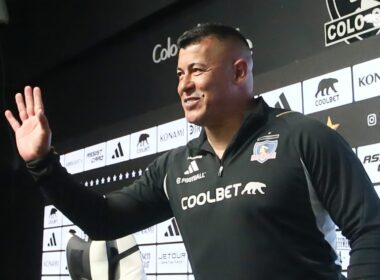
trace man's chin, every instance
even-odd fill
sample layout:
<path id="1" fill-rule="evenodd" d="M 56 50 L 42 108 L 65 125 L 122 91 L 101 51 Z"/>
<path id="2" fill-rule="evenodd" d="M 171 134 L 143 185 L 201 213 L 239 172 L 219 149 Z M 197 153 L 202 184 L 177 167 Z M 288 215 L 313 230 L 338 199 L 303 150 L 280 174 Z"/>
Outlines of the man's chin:
<path id="1" fill-rule="evenodd" d="M 188 122 L 195 125 L 202 126 L 202 122 L 201 119 L 194 117 L 196 116 L 191 116 L 185 115 L 185 117 L 187 121 Z"/>

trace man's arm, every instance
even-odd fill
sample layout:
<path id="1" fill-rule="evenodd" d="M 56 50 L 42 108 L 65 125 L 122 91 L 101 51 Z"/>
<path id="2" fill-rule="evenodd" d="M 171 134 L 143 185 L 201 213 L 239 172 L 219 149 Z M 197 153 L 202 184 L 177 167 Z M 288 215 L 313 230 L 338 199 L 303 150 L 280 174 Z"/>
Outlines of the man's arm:
<path id="1" fill-rule="evenodd" d="M 17 93 L 15 97 L 19 115 L 20 121 L 7 109 L 5 115 L 15 134 L 18 152 L 27 164 L 27 168 L 41 187 L 43 192 L 53 204 L 77 225 L 83 229 L 92 239 L 114 239 L 133 232 L 168 218 L 172 215 L 171 211 L 160 185 L 163 181 L 163 175 L 164 166 L 156 161 L 146 173 L 129 188 L 105 195 L 100 194 L 75 182 L 72 177 L 60 164 L 58 156 L 51 147 L 51 132 L 44 110 L 40 89 L 27 86 L 24 90 L 24 94 Z"/>
<path id="2" fill-rule="evenodd" d="M 148 171 L 131 185 L 119 190 L 103 195 L 93 190 L 75 182 L 73 178 L 60 164 L 58 155 L 52 150 L 43 158 L 27 163 L 27 167 L 29 171 L 40 186 L 44 195 L 74 223 L 87 233 L 92 240 L 107 240 L 119 238 L 150 226 L 167 219 L 172 216 L 171 210 L 166 197 L 161 187 L 163 180 L 161 173 L 164 164 L 159 161 L 167 155 L 165 155 L 153 162 L 150 166 Z"/>
<path id="3" fill-rule="evenodd" d="M 310 174 L 313 185 L 320 200 L 342 232 L 349 240 L 351 248 L 350 264 L 348 268 L 348 279 L 360 279 L 365 280 L 380 279 L 380 201 L 364 168 L 346 141 L 337 133 L 323 124 L 310 121 L 300 129 L 299 144 L 301 156 Z"/>

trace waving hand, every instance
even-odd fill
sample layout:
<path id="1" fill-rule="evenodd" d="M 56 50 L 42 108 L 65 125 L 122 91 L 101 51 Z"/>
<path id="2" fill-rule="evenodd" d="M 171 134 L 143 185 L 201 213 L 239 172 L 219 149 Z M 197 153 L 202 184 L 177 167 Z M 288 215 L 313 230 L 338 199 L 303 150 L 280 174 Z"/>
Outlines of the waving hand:
<path id="1" fill-rule="evenodd" d="M 40 88 L 27 86 L 24 90 L 24 94 L 16 93 L 15 98 L 19 115 L 20 121 L 16 119 L 12 112 L 8 110 L 5 111 L 5 115 L 15 134 L 17 147 L 20 156 L 26 161 L 28 161 L 43 157 L 50 150 L 51 136 L 51 131 L 49 127 L 48 120 L 44 114 L 44 110 Z"/>

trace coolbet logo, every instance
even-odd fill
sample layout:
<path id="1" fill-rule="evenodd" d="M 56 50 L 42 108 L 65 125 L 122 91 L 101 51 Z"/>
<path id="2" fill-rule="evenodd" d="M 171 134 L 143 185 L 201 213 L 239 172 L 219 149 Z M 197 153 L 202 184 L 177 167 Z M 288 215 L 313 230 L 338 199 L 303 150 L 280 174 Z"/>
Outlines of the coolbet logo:
<path id="1" fill-rule="evenodd" d="M 330 95 L 331 90 L 335 93 L 337 93 L 337 91 L 334 84 L 338 83 L 338 80 L 334 78 L 325 78 L 327 79 L 322 79 L 319 83 L 317 91 L 315 95 L 316 100 L 315 102 L 315 106 L 318 106 L 333 102 L 335 102 L 339 100 L 339 94 L 335 94 Z"/>
<path id="2" fill-rule="evenodd" d="M 352 102 L 353 98 L 352 91 L 352 78 L 351 69 L 348 67 L 306 80 L 302 84 L 303 88 L 304 106 L 304 113 L 308 114 L 332 108 L 344 105 Z"/>
<path id="3" fill-rule="evenodd" d="M 325 23 L 325 45 L 328 46 L 344 41 L 348 43 L 354 42 L 380 33 L 380 0 L 326 0 L 328 10 L 332 21 Z"/>
<path id="4" fill-rule="evenodd" d="M 148 150 L 150 146 L 149 145 L 148 139 L 150 136 L 150 135 L 146 133 L 142 133 L 139 137 L 137 145 L 137 152 L 140 153 L 144 152 Z"/>
<path id="5" fill-rule="evenodd" d="M 196 195 L 192 195 L 181 198 L 181 205 L 183 210 L 194 208 L 196 206 L 201 206 L 207 204 L 211 204 L 220 202 L 226 199 L 230 199 L 235 197 L 247 195 L 263 195 L 265 194 L 264 190 L 267 186 L 263 183 L 259 182 L 249 182 L 243 187 L 243 183 L 237 183 L 217 188 L 212 191 L 203 192 Z"/>

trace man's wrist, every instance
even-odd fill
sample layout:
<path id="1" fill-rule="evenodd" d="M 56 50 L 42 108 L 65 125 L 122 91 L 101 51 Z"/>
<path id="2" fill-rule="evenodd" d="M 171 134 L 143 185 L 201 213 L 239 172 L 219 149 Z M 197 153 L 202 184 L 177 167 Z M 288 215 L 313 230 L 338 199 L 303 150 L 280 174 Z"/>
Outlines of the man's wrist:
<path id="1" fill-rule="evenodd" d="M 38 181 L 43 177 L 47 176 L 48 175 L 52 172 L 53 168 L 59 160 L 59 155 L 55 150 L 53 146 L 51 146 L 49 150 L 43 157 L 33 160 L 26 162 L 26 165 L 27 169 L 36 181 Z"/>

